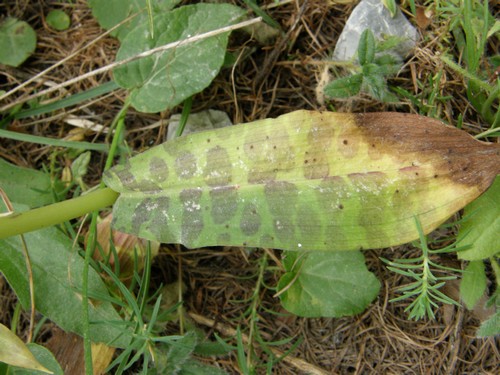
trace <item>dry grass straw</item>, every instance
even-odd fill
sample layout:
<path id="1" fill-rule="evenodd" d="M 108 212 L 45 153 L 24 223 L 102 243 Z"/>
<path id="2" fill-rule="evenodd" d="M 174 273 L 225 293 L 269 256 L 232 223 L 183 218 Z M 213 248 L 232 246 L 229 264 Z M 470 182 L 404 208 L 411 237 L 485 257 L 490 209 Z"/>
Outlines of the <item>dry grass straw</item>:
<path id="1" fill-rule="evenodd" d="M 409 281 L 386 270 L 378 257 L 394 258 L 407 256 L 412 250 L 407 247 L 366 252 L 369 266 L 383 283 L 380 295 L 367 311 L 357 316 L 337 319 L 303 319 L 288 314 L 274 315 L 267 311 L 284 313 L 272 290 L 266 290 L 261 294 L 258 327 L 263 337 L 269 340 L 291 338 L 304 340 L 290 355 L 332 374 L 358 374 L 381 373 L 394 374 L 495 373 L 500 362 L 497 339 L 476 339 L 474 335 L 479 323 L 473 314 L 461 308 L 443 307 L 437 313 L 437 321 L 407 321 L 403 303 L 392 304 L 387 301 L 397 296 L 395 289 Z M 292 2 L 269 9 L 269 13 L 285 30 L 285 37 L 269 47 L 260 45 L 248 35 L 238 32 L 233 34 L 230 49 L 241 56 L 235 68 L 223 70 L 211 86 L 193 99 L 193 112 L 211 108 L 226 111 L 235 123 L 275 116 L 301 108 L 322 109 L 316 100 L 316 86 L 325 66 L 325 59 L 333 48 L 353 5 L 343 5 L 321 0 L 310 0 L 305 3 Z M 157 286 L 177 280 L 177 262 L 183 261 L 181 278 L 187 283 L 186 310 L 230 330 L 248 324 L 243 315 L 248 305 L 234 301 L 244 301 L 252 295 L 260 250 L 249 252 L 238 248 L 200 249 L 178 253 L 166 249 L 155 261 L 153 284 Z M 0 89 L 10 89 L 97 38 L 102 33 L 84 0 L 56 4 L 71 14 L 72 26 L 65 32 L 54 32 L 42 20 L 52 6 L 49 1 L 7 0 L 0 3 L 0 12 L 25 19 L 36 29 L 38 37 L 37 53 L 25 64 L 16 69 L 2 67 L 0 77 Z M 436 104 L 436 115 L 452 124 L 456 123 L 459 112 L 464 115 L 464 127 L 474 134 L 485 130 L 466 98 L 464 80 L 442 64 L 439 55 L 449 40 L 445 24 L 432 24 L 422 32 L 423 39 L 398 76 L 392 82 L 415 94 L 421 92 L 416 81 L 426 82 L 440 71 L 444 72 L 438 86 L 439 95 L 452 97 Z M 118 48 L 117 40 L 109 37 L 101 40 L 9 100 L 20 100 L 35 90 L 41 90 L 51 83 L 59 83 L 111 63 Z M 157 126 L 178 109 L 155 115 L 148 115 L 131 112 L 127 115 L 128 142 L 135 150 L 140 151 L 165 140 L 165 126 Z M 48 163 L 51 153 L 44 147 L 1 139 L 0 156 L 16 164 L 38 168 Z M 19 121 L 12 125 L 13 129 L 38 135 L 65 138 L 73 129 L 64 122 L 65 112 L 39 118 Z M 122 106 L 125 92 L 119 91 L 99 101 L 72 110 L 72 114 L 107 126 Z M 357 112 L 389 110 L 412 111 L 409 101 L 394 105 L 379 104 L 366 96 L 333 103 L 337 110 Z M 91 88 L 111 78 L 107 74 L 80 82 L 45 99 L 53 100 Z M 15 299 L 1 278 L 0 321 L 9 324 Z M 104 163 L 98 156 L 93 159 L 87 183 L 92 184 L 98 181 Z M 232 356 L 212 360 L 231 373 L 236 373 L 236 358 Z M 284 360 L 275 367 L 275 374 L 298 374 L 300 370 Z M 279 274 L 267 272 L 266 284 L 276 285 Z M 217 330 L 207 324 L 203 329 L 210 338 Z M 83 134 L 86 140 L 102 138 L 102 134 Z M 62 154 L 56 158 L 64 166 L 66 156 Z"/>

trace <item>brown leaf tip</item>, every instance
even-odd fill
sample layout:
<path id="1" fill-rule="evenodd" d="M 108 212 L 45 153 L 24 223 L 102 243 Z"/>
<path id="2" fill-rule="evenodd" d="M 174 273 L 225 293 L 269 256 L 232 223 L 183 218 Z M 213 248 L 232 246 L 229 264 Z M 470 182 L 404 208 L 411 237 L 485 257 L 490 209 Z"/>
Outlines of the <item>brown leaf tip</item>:
<path id="1" fill-rule="evenodd" d="M 438 120 L 418 115 L 398 113 L 381 112 L 380 113 L 355 114 L 356 123 L 367 143 L 375 147 L 378 152 L 392 155 L 396 157 L 409 157 L 414 159 L 413 167 L 405 167 L 403 171 L 418 173 L 418 165 L 433 164 L 435 171 L 435 178 L 446 177 L 457 183 L 478 187 L 480 191 L 484 191 L 490 186 L 497 174 L 500 174 L 500 144 L 487 143 L 478 141 L 462 130 L 444 124 Z"/>

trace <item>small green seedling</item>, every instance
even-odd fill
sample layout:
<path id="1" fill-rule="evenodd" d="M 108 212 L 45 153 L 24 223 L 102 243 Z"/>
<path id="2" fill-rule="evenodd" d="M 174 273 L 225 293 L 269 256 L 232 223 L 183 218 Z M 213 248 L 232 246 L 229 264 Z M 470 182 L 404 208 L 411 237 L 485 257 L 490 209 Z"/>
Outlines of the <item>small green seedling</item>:
<path id="1" fill-rule="evenodd" d="M 48 13 L 48 14 L 46 18 L 46 21 L 49 26 L 58 31 L 62 31 L 67 30 L 70 26 L 71 22 L 70 18 L 64 11 L 60 10 L 53 10 Z"/>
<path id="2" fill-rule="evenodd" d="M 393 102 L 397 101 L 397 97 L 389 91 L 386 80 L 396 74 L 400 69 L 402 65 L 400 60 L 394 55 L 383 52 L 397 44 L 398 38 L 394 37 L 382 42 L 376 42 L 373 34 L 371 30 L 367 29 L 361 35 L 358 47 L 358 58 L 359 66 L 352 66 L 353 73 L 345 77 L 339 78 L 328 84 L 325 88 L 325 95 L 332 98 L 348 98 L 357 95 L 362 92 L 367 93 L 375 99 L 385 102 Z"/>

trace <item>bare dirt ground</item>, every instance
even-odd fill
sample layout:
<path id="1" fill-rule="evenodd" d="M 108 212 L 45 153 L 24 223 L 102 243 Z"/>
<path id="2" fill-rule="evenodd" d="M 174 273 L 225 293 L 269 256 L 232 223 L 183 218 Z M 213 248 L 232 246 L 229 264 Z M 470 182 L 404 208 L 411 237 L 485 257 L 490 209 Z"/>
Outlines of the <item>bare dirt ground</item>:
<path id="1" fill-rule="evenodd" d="M 436 312 L 436 320 L 408 321 L 404 310 L 408 302 L 389 303 L 390 299 L 398 296 L 395 289 L 409 281 L 385 269 L 379 257 L 394 258 L 410 256 L 415 250 L 408 246 L 365 252 L 369 267 L 383 283 L 380 294 L 365 312 L 356 316 L 336 319 L 307 319 L 285 314 L 272 290 L 261 289 L 257 328 L 266 342 L 292 338 L 292 343 L 275 348 L 283 352 L 299 339 L 299 344 L 286 358 L 275 365 L 272 374 L 314 373 L 337 374 L 497 374 L 500 357 L 498 338 L 478 339 L 474 335 L 484 311 L 469 312 L 464 307 L 442 306 Z M 317 101 L 316 88 L 325 66 L 323 62 L 333 49 L 353 5 L 321 0 L 308 0 L 271 8 L 267 11 L 285 29 L 285 37 L 270 46 L 261 45 L 247 34 L 237 32 L 232 35 L 231 49 L 247 55 L 232 68 L 224 69 L 210 87 L 193 99 L 193 112 L 211 108 L 226 111 L 235 123 L 275 116 L 298 109 L 325 109 Z M 192 320 L 209 335 L 231 335 L 239 324 L 245 333 L 248 317 L 244 313 L 249 305 L 236 301 L 247 301 L 254 292 L 258 262 L 264 251 L 268 251 L 270 265 L 280 267 L 279 251 L 227 248 L 186 250 L 164 245 L 153 266 L 153 286 L 177 281 L 180 272 L 187 289 L 185 296 L 186 310 Z M 103 33 L 84 0 L 63 3 L 45 0 L 25 1 L 4 0 L 0 12 L 26 20 L 35 28 L 38 38 L 37 52 L 21 67 L 16 69 L 1 67 L 0 88 L 9 89 L 60 60 Z M 436 104 L 438 116 L 451 124 L 456 124 L 458 112 L 464 115 L 463 127 L 471 133 L 479 133 L 483 128 L 477 115 L 467 102 L 463 79 L 445 67 L 438 57 L 444 47 L 453 49 L 453 38 L 446 34 L 446 25 L 431 19 L 430 26 L 420 29 L 421 41 L 399 74 L 391 83 L 417 93 L 416 78 L 424 82 L 439 71 L 443 71 L 438 93 L 451 99 Z M 105 37 L 37 82 L 37 89 L 45 88 L 50 82 L 59 83 L 112 62 L 119 45 L 115 38 Z M 156 115 L 147 115 L 130 111 L 126 118 L 128 142 L 137 152 L 164 141 L 167 129 L 162 121 L 181 110 L 176 109 Z M 2 139 L 0 143 L 0 156 L 15 164 L 40 169 L 48 160 L 48 147 Z M 76 130 L 64 121 L 69 111 L 59 111 L 48 117 L 19 121 L 10 128 L 32 134 L 62 138 L 70 136 Z M 77 107 L 72 114 L 108 126 L 123 104 L 126 92 L 118 91 L 98 101 Z M 386 105 L 362 96 L 334 103 L 336 110 L 345 112 L 394 111 L 415 112 L 410 102 Z M 0 322 L 9 325 L 17 299 L 6 282 L 0 277 Z M 44 23 L 44 16 L 55 7 L 62 7 L 71 15 L 72 25 L 68 31 L 55 32 Z M 110 76 L 98 76 L 57 92 L 52 99 L 83 91 L 109 80 Z M 94 154 L 87 180 L 89 186 L 99 181 L 104 162 L 101 156 Z M 235 355 L 204 359 L 232 373 L 238 373 Z M 52 336 L 53 325 L 47 323 L 37 340 L 43 344 Z M 276 285 L 279 275 L 270 271 L 265 273 L 266 285 Z M 104 135 L 89 133 L 77 135 L 85 140 L 104 139 Z M 458 284 L 449 284 L 446 290 L 449 295 L 456 297 Z M 24 314 L 19 334 L 22 338 L 27 318 Z M 442 260 L 461 268 L 452 256 Z M 268 354 L 261 351 L 262 364 L 268 360 Z"/>

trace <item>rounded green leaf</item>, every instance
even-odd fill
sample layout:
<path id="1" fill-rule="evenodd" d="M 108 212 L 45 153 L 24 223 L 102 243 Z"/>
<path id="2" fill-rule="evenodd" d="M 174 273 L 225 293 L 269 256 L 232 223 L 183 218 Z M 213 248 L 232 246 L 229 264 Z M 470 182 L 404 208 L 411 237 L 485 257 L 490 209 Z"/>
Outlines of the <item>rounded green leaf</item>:
<path id="1" fill-rule="evenodd" d="M 58 31 L 60 31 L 67 30 L 70 26 L 70 22 L 71 24 L 70 18 L 64 11 L 60 10 L 53 10 L 48 13 L 48 14 L 46 18 L 46 21 L 49 26 Z"/>
<path id="2" fill-rule="evenodd" d="M 122 41 L 128 33 L 138 25 L 148 23 L 148 12 L 146 12 L 148 0 L 90 0 L 89 4 L 92 10 L 94 16 L 102 27 L 108 30 L 121 23 L 124 23 L 111 33 Z M 152 3 L 152 14 L 159 14 L 164 13 L 172 9 L 181 0 L 157 0 Z M 125 22 L 128 17 L 133 17 Z"/>
<path id="3" fill-rule="evenodd" d="M 363 75 L 359 73 L 334 80 L 325 87 L 325 95 L 332 98 L 348 98 L 356 95 L 360 92 L 363 81 Z"/>
<path id="4" fill-rule="evenodd" d="M 459 246 L 471 246 L 466 250 L 458 252 L 458 257 L 465 260 L 482 260 L 498 254 L 500 250 L 499 245 L 500 221 L 500 176 L 498 176 L 490 188 L 480 197 L 465 207 L 464 215 L 458 236 Z"/>
<path id="5" fill-rule="evenodd" d="M 464 271 L 460 286 L 460 295 L 469 310 L 472 310 L 476 304 L 483 295 L 487 286 L 487 280 L 485 272 L 484 264 L 482 260 L 475 261 L 471 261 Z"/>
<path id="6" fill-rule="evenodd" d="M 287 272 L 280 280 L 278 284 L 278 290 L 285 290 L 280 296 L 283 307 L 290 312 L 303 317 L 338 317 L 355 314 L 364 311 L 368 305 L 378 294 L 380 287 L 380 281 L 366 268 L 364 256 L 360 251 L 348 253 L 342 252 L 317 252 L 305 254 L 287 252 L 285 258 L 291 257 L 292 261 L 285 260 L 284 264 Z"/>
<path id="7" fill-rule="evenodd" d="M 23 63 L 35 50 L 36 46 L 36 34 L 29 24 L 23 21 L 18 20 L 14 18 L 7 18 L 0 26 L 0 63 L 16 67 Z"/>
<path id="8" fill-rule="evenodd" d="M 209 85 L 218 73 L 224 61 L 229 32 L 217 36 L 182 45 L 127 64 L 114 70 L 115 81 L 121 86 L 131 91 L 131 103 L 138 110 L 144 112 L 158 112 L 175 106 L 194 94 L 199 92 Z M 122 60 L 136 55 L 140 53 L 172 42 L 181 41 L 187 38 L 233 24 L 240 19 L 244 13 L 242 9 L 228 4 L 198 4 L 183 7 L 167 13 L 156 16 L 153 20 L 154 30 L 154 38 L 150 35 L 148 23 L 143 23 L 130 32 L 123 41 L 117 56 L 117 60 Z"/>

